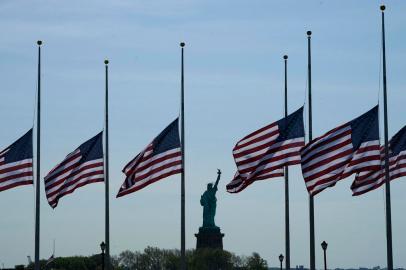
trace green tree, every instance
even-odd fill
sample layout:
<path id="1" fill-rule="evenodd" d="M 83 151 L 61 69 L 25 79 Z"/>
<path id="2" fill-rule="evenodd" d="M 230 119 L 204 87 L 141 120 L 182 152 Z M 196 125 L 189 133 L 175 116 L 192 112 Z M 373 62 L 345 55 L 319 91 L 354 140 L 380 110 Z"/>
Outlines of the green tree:
<path id="1" fill-rule="evenodd" d="M 62 257 L 55 258 L 55 260 L 48 264 L 46 260 L 40 260 L 40 268 L 46 270 L 50 269 L 61 270 L 87 270 L 91 269 L 93 270 L 97 270 L 101 269 L 101 256 L 102 255 L 98 254 L 87 257 L 82 256 Z M 34 269 L 34 265 L 30 264 L 26 269 Z"/>
<path id="2" fill-rule="evenodd" d="M 170 250 L 166 255 L 164 267 L 165 270 L 176 270 L 180 269 L 180 251 L 178 250 Z M 186 251 L 186 257 L 187 259 L 190 258 L 190 251 Z"/>
<path id="3" fill-rule="evenodd" d="M 247 258 L 247 262 L 246 265 L 247 269 L 252 270 L 267 270 L 268 268 L 267 262 L 263 258 L 262 259 L 258 253 L 254 252 L 251 256 Z"/>
<path id="4" fill-rule="evenodd" d="M 254 253 L 249 257 L 241 257 L 224 250 L 218 249 L 201 249 L 197 250 L 186 250 L 187 269 L 192 270 L 263 270 L 267 269 L 267 263 L 258 253 Z M 117 270 L 180 270 L 180 251 L 176 249 L 161 249 L 154 247 L 147 247 L 142 252 L 126 250 L 122 252 L 117 256 L 112 256 L 112 269 Z M 101 253 L 87 257 L 83 256 L 59 257 L 47 265 L 47 260 L 40 260 L 41 269 L 46 270 L 54 269 L 57 270 L 102 270 L 102 260 Z M 26 269 L 34 269 L 33 264 L 30 264 Z"/>
<path id="5" fill-rule="evenodd" d="M 227 270 L 232 270 L 233 266 L 231 260 L 232 256 L 229 252 L 219 249 L 200 249 L 195 251 L 192 256 L 189 265 L 189 269 L 198 270 L 216 269 Z"/>
<path id="6" fill-rule="evenodd" d="M 133 252 L 129 250 L 127 250 L 122 252 L 121 252 L 118 257 L 118 265 L 123 268 L 126 269 L 136 269 L 137 262 L 137 258 L 140 256 L 139 252 Z"/>
<path id="7" fill-rule="evenodd" d="M 247 257 L 245 256 L 238 256 L 232 253 L 231 259 L 231 263 L 232 263 L 234 269 L 247 269 L 246 264 L 247 266 Z"/>
<path id="8" fill-rule="evenodd" d="M 140 268 L 138 269 L 143 270 L 162 270 L 165 263 L 166 255 L 168 251 L 154 247 L 148 247 L 146 248 L 145 248 L 143 253 L 138 257 L 137 264 Z"/>
<path id="9" fill-rule="evenodd" d="M 112 269 L 117 270 L 124 270 L 124 269 L 121 265 L 120 267 L 120 263 L 119 256 L 118 255 L 115 255 L 111 256 L 111 261 Z"/>

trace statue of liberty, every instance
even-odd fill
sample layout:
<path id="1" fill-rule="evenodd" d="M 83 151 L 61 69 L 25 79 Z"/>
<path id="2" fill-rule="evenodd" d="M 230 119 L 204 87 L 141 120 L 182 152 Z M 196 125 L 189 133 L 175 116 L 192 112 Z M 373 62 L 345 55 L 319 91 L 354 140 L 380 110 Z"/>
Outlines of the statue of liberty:
<path id="1" fill-rule="evenodd" d="M 203 228 L 218 228 L 215 224 L 214 219 L 216 212 L 216 204 L 217 200 L 215 195 L 218 189 L 217 188 L 220 179 L 221 173 L 220 169 L 218 169 L 217 174 L 217 179 L 214 185 L 210 182 L 207 186 L 207 190 L 203 193 L 200 200 L 200 203 L 203 207 Z"/>

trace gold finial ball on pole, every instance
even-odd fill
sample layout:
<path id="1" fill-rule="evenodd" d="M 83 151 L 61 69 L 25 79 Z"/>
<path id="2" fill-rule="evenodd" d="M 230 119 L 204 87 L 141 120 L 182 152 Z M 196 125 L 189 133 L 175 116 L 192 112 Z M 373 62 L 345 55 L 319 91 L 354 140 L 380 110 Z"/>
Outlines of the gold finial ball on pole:
<path id="1" fill-rule="evenodd" d="M 386 9 L 385 5 L 381 5 L 380 8 L 381 11 L 384 11 Z"/>
<path id="2" fill-rule="evenodd" d="M 307 35 L 310 36 L 312 35 L 312 32 L 311 31 L 307 31 Z"/>
<path id="3" fill-rule="evenodd" d="M 288 55 L 284 55 L 283 58 L 283 59 L 287 60 L 288 59 Z"/>
<path id="4" fill-rule="evenodd" d="M 37 45 L 41 46 L 42 45 L 42 41 L 40 40 L 38 40 L 37 43 Z"/>
<path id="5" fill-rule="evenodd" d="M 181 42 L 180 45 L 182 48 L 186 45 L 185 44 L 184 42 Z"/>
<path id="6" fill-rule="evenodd" d="M 107 60 L 104 60 L 105 65 L 108 65 L 109 64 L 109 60 L 105 59 Z"/>

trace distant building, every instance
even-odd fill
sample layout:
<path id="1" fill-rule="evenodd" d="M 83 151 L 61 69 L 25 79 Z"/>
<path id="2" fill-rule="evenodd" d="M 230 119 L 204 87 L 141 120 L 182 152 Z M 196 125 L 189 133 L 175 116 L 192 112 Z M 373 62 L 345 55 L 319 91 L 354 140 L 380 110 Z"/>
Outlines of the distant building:
<path id="1" fill-rule="evenodd" d="M 302 265 L 296 265 L 296 270 L 309 270 L 306 268 Z"/>

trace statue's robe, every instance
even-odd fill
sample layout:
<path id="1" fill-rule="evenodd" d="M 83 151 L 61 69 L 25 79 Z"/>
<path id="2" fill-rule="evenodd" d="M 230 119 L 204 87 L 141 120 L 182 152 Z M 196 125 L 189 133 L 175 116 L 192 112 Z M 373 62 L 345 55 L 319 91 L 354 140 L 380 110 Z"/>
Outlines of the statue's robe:
<path id="1" fill-rule="evenodd" d="M 214 220 L 214 219 L 216 212 L 216 204 L 217 200 L 215 196 L 215 195 L 217 191 L 217 187 L 215 187 L 205 191 L 201 197 L 200 203 L 203 207 L 203 227 L 216 227 Z"/>

